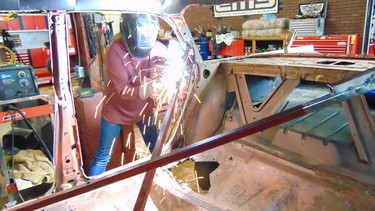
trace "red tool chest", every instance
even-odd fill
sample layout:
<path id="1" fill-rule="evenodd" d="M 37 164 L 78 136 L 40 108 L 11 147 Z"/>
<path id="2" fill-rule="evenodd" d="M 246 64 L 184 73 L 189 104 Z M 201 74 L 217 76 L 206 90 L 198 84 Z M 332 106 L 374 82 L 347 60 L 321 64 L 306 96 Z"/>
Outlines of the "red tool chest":
<path id="1" fill-rule="evenodd" d="M 315 50 L 320 53 L 327 54 L 357 54 L 359 49 L 358 50 L 358 46 L 359 34 L 354 34 L 352 35 L 338 35 L 316 36 L 297 36 L 293 42 L 291 47 L 297 47 L 309 45 L 313 45 Z"/>

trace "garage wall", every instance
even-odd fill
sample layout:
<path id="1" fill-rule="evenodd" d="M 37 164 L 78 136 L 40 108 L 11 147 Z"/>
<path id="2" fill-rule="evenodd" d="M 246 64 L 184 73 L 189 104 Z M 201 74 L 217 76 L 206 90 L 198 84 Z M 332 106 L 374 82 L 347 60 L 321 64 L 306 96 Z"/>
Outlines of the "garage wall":
<path id="1" fill-rule="evenodd" d="M 366 7 L 366 0 L 328 0 L 328 8 L 325 29 L 325 34 L 360 34 L 359 49 L 363 48 L 362 47 L 363 28 L 364 26 Z M 241 16 L 233 17 L 226 17 L 219 19 L 213 17 L 213 13 L 210 6 L 204 6 L 202 7 L 196 7 L 190 8 L 186 11 L 185 16 L 186 21 L 192 31 L 199 26 L 201 26 L 207 29 L 208 25 L 215 26 L 219 25 L 224 26 L 230 26 L 241 32 L 242 30 L 242 23 L 247 20 L 253 19 L 257 19 L 261 16 L 253 16 L 246 18 Z M 294 18 L 298 10 L 298 5 L 302 3 L 321 2 L 323 0 L 279 0 L 279 6 L 280 8 L 277 17 Z"/>

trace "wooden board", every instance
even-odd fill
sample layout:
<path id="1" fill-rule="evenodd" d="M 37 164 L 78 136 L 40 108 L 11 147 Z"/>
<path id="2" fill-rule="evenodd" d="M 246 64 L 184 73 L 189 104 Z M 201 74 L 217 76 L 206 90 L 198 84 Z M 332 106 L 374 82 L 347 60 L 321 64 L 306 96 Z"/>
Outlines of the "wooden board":
<path id="1" fill-rule="evenodd" d="M 232 73 L 237 74 L 246 74 L 273 77 L 280 77 L 292 79 L 301 79 L 301 80 L 318 82 L 331 83 L 353 76 L 364 71 L 375 67 L 375 60 L 372 58 L 355 59 L 350 57 L 341 57 L 313 56 L 313 55 L 306 57 L 304 54 L 304 57 L 295 56 L 269 55 L 270 56 L 249 57 L 233 60 L 223 61 L 219 68 L 223 68 L 228 74 Z"/>

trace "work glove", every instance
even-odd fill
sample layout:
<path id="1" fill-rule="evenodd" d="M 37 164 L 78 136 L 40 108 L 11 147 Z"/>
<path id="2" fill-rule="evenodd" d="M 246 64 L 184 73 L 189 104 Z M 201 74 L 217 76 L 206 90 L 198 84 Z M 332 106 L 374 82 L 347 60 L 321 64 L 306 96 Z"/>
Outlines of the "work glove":
<path id="1" fill-rule="evenodd" d="M 144 77 L 141 83 L 139 91 L 139 97 L 142 99 L 153 98 L 151 99 L 157 100 L 162 94 L 164 90 L 164 85 L 161 83 L 155 80 L 151 80 L 145 77 Z"/>

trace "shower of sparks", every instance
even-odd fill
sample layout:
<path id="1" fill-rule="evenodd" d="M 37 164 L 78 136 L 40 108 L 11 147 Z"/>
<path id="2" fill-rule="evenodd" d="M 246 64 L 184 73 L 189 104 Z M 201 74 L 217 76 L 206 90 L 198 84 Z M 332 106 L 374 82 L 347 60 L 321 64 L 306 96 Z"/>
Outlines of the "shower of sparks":
<path id="1" fill-rule="evenodd" d="M 140 63 L 140 62 L 139 60 L 135 67 L 135 69 L 137 69 Z"/>
<path id="2" fill-rule="evenodd" d="M 110 152 L 109 150 L 110 154 L 112 154 L 114 145 L 115 145 L 116 138 L 113 138 L 110 150 Z"/>
<path id="3" fill-rule="evenodd" d="M 176 84 L 182 79 L 181 75 L 178 74 L 176 70 L 171 68 L 168 68 L 157 74 L 158 82 L 160 82 L 163 86 L 163 93 L 160 97 L 161 101 L 162 102 L 167 99 L 171 99 L 176 89 Z"/>
<path id="4" fill-rule="evenodd" d="M 132 88 L 131 95 L 132 96 L 133 96 L 135 89 L 136 88 Z"/>
<path id="5" fill-rule="evenodd" d="M 147 146 L 148 149 L 150 149 L 150 146 L 151 142 L 149 142 Z"/>
<path id="6" fill-rule="evenodd" d="M 152 124 L 156 125 L 156 124 L 158 120 L 158 114 L 157 116 L 158 111 L 156 110 L 154 114 L 154 122 Z"/>
<path id="7" fill-rule="evenodd" d="M 131 147 L 130 142 L 131 138 L 131 134 L 133 133 L 129 133 L 128 136 L 126 144 L 126 148 L 127 147 L 130 149 Z M 128 147 L 128 146 L 129 146 L 130 147 Z"/>
<path id="8" fill-rule="evenodd" d="M 144 81 L 140 88 L 141 89 L 143 89 L 143 93 L 146 93 L 146 86 L 147 88 L 146 81 L 146 77 L 144 77 L 143 80 Z"/>
<path id="9" fill-rule="evenodd" d="M 154 119 L 153 124 L 156 125 L 157 124 L 157 120 L 159 119 L 157 119 L 159 111 L 160 110 L 156 109 L 154 115 Z"/>
<path id="10" fill-rule="evenodd" d="M 135 79 L 136 80 L 138 76 L 135 76 L 132 81 L 132 83 L 135 83 Z"/>
<path id="11" fill-rule="evenodd" d="M 135 161 L 137 153 L 136 151 L 133 156 L 132 162 L 133 161 Z"/>
<path id="12" fill-rule="evenodd" d="M 145 135 L 146 129 L 147 126 L 145 124 L 143 128 L 143 133 L 141 134 Z"/>
<path id="13" fill-rule="evenodd" d="M 160 130 L 162 125 L 162 121 L 158 117 L 162 109 L 163 102 L 169 103 L 168 102 L 176 92 L 177 88 L 179 93 L 178 99 L 183 100 L 186 93 L 184 90 L 187 87 L 186 82 L 186 77 L 187 75 L 185 63 L 187 62 L 187 58 L 185 56 L 184 51 L 181 51 L 181 46 L 174 46 L 170 45 L 168 48 L 170 52 L 168 52 L 167 60 L 153 60 L 154 67 L 147 69 L 142 69 L 138 70 L 142 73 L 142 71 L 149 71 L 150 77 L 158 85 L 162 85 L 162 91 L 158 98 L 154 100 L 158 103 L 156 105 L 154 114 L 148 118 L 146 127 L 146 117 L 144 113 L 148 105 L 148 101 L 142 109 L 139 114 L 139 116 L 143 115 L 142 122 L 144 126 L 142 133 L 145 134 L 147 125 L 148 127 L 151 124 L 157 125 L 158 130 Z M 147 83 L 148 83 L 147 78 L 139 75 L 139 79 L 137 78 L 141 84 L 140 89 L 146 89 Z M 127 92 L 128 93 L 132 90 L 133 93 L 135 89 L 130 87 L 124 89 L 123 93 Z M 180 126 L 180 132 L 182 136 L 184 132 L 182 124 Z M 141 67 L 140 63 L 138 62 L 135 67 L 137 69 Z M 136 81 L 136 77 L 132 79 L 133 83 Z M 150 144 L 149 142 L 147 148 L 150 149 Z M 133 160 L 134 162 L 136 154 L 135 153 Z M 144 152 L 147 156 L 148 151 Z M 201 101 L 195 96 L 199 102 Z M 178 103 L 174 106 L 178 107 Z M 175 115 L 178 115 L 179 110 Z M 173 117 L 177 119 L 177 116 Z M 164 194 L 165 196 L 165 189 Z"/>
<path id="14" fill-rule="evenodd" d="M 124 68 L 125 67 L 132 62 L 128 61 L 128 62 L 124 64 Z"/>
<path id="15" fill-rule="evenodd" d="M 122 152 L 121 159 L 121 165 L 124 165 L 124 152 Z"/>
<path id="16" fill-rule="evenodd" d="M 129 54 L 130 53 L 126 53 L 123 58 L 125 59 Z"/>
<path id="17" fill-rule="evenodd" d="M 95 115 L 94 116 L 95 120 L 97 117 L 98 109 L 99 107 L 102 103 L 106 97 L 106 95 L 102 97 L 102 98 L 96 107 Z"/>
<path id="18" fill-rule="evenodd" d="M 148 122 L 147 126 L 150 126 L 151 118 L 151 116 L 148 117 Z"/>
<path id="19" fill-rule="evenodd" d="M 109 86 L 111 82 L 111 80 L 109 80 L 106 86 L 109 87 Z"/>
<path id="20" fill-rule="evenodd" d="M 197 171 L 193 171 L 195 172 L 195 178 L 197 187 L 198 193 L 200 193 L 200 189 L 198 180 Z"/>
<path id="21" fill-rule="evenodd" d="M 154 125 L 155 124 L 156 125 L 157 118 L 161 109 L 161 104 L 163 103 L 159 102 L 158 103 L 156 107 L 154 115 L 155 119 Z"/>
<path id="22" fill-rule="evenodd" d="M 149 102 L 148 101 L 142 109 L 139 115 L 140 117 L 148 105 Z"/>
<path id="23" fill-rule="evenodd" d="M 112 98 L 115 93 L 114 91 L 105 103 L 106 105 L 108 103 L 111 98 Z"/>
<path id="24" fill-rule="evenodd" d="M 198 102 L 201 104 L 201 102 L 195 93 L 194 94 L 194 95 Z"/>
<path id="25" fill-rule="evenodd" d="M 161 102 L 166 99 L 171 99 L 176 90 L 178 84 L 184 84 L 186 81 L 184 76 L 185 72 L 185 66 L 186 58 L 184 59 L 185 52 L 182 46 L 178 41 L 174 40 L 170 40 L 168 47 L 168 51 L 164 59 L 159 59 L 154 61 L 154 70 L 151 71 L 155 74 L 152 78 L 156 79 L 158 83 L 161 83 L 164 87 L 164 92 L 161 98 Z M 179 89 L 183 86 L 180 86 Z"/>
<path id="26" fill-rule="evenodd" d="M 130 33 L 127 39 L 130 39 L 131 38 L 131 34 Z"/>
<path id="27" fill-rule="evenodd" d="M 125 93 L 128 88 L 128 86 L 126 86 L 123 91 L 122 94 L 123 95 L 125 95 Z"/>
<path id="28" fill-rule="evenodd" d="M 165 196 L 159 201 L 159 205 L 160 204 L 165 200 L 167 196 Z"/>

